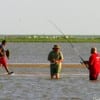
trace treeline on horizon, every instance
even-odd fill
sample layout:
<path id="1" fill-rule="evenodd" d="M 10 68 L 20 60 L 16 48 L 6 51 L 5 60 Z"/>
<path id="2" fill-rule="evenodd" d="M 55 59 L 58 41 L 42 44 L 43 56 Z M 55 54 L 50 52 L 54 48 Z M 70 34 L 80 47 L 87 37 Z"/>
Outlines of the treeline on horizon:
<path id="1" fill-rule="evenodd" d="M 4 39 L 8 41 L 9 42 L 73 42 L 78 43 L 81 42 L 79 43 L 84 42 L 100 42 L 100 35 L 94 35 L 96 36 L 92 35 L 0 35 L 0 41 L 2 41 Z"/>

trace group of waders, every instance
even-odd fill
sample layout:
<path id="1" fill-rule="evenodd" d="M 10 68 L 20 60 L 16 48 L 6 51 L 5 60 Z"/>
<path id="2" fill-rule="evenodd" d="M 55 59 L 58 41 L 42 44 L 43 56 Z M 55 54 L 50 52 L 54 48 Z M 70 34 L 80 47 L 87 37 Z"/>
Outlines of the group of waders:
<path id="1" fill-rule="evenodd" d="M 60 75 L 59 74 L 61 70 L 61 64 L 64 58 L 63 59 L 63 55 L 60 49 L 59 45 L 54 45 L 53 50 L 49 53 L 48 58 L 49 62 L 50 60 L 50 65 L 51 79 L 55 78 L 58 79 L 60 78 Z M 89 66 L 85 68 L 88 68 L 89 72 L 89 80 L 97 80 L 100 72 L 100 55 L 97 51 L 97 48 L 93 47 L 94 48 L 91 48 L 90 52 L 90 56 L 88 61 L 83 61 L 82 59 L 83 62 L 82 63 L 86 65 L 87 66 Z"/>
<path id="2" fill-rule="evenodd" d="M 48 57 L 48 61 L 50 61 L 50 71 L 51 79 L 58 79 L 60 78 L 60 74 L 62 67 L 62 63 L 64 59 L 61 49 L 59 45 L 54 45 L 51 51 L 49 52 Z M 97 51 L 97 48 L 93 47 L 94 48 L 91 48 L 89 60 L 87 61 L 83 61 L 83 64 L 88 65 L 89 75 L 89 80 L 97 80 L 100 72 L 100 55 Z M 5 47 L 7 42 L 5 41 L 7 40 L 3 40 L 1 43 L 0 48 L 0 66 L 3 66 L 8 74 L 9 75 L 10 75 L 14 73 L 11 71 L 9 71 L 7 63 L 7 59 L 9 59 L 9 54 L 10 56 L 9 50 L 6 50 Z"/>

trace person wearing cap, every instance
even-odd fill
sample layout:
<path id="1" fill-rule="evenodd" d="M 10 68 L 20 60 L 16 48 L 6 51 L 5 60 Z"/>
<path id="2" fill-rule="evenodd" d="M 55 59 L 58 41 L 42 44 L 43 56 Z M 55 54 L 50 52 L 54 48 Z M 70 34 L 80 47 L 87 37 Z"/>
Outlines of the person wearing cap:
<path id="1" fill-rule="evenodd" d="M 92 80 L 97 80 L 100 72 L 100 55 L 97 51 L 97 48 L 93 47 L 92 49 L 91 47 L 91 54 L 89 58 L 89 61 L 84 61 L 85 64 L 88 64 L 89 68 L 88 66 L 89 72 L 89 79 Z"/>
<path id="2" fill-rule="evenodd" d="M 62 65 L 62 62 L 64 58 L 63 59 L 63 55 L 60 49 L 60 46 L 58 45 L 54 45 L 52 49 L 52 51 L 50 51 L 48 55 L 48 59 L 50 62 L 50 69 L 51 79 L 55 79 L 53 78 L 59 79 L 60 78 L 60 74 Z"/>
<path id="3" fill-rule="evenodd" d="M 6 71 L 9 75 L 13 73 L 14 72 L 11 72 L 8 70 L 7 61 L 6 51 L 5 48 L 7 42 L 5 41 L 7 40 L 3 40 L 0 46 L 0 65 L 2 65 L 5 69 Z M 7 55 L 9 55 L 9 51 L 7 49 L 8 54 Z"/>

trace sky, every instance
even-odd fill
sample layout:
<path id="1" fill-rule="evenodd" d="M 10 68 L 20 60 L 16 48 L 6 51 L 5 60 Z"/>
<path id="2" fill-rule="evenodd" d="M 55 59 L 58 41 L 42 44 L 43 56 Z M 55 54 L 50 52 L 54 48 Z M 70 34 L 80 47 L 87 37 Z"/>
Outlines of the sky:
<path id="1" fill-rule="evenodd" d="M 51 35 L 56 34 L 60 35 L 63 33 L 66 35 L 100 35 L 100 0 L 0 0 L 0 34 L 3 35 L 8 34 L 13 35 L 25 34 L 29 35 L 39 34 L 46 35 L 50 34 Z"/>

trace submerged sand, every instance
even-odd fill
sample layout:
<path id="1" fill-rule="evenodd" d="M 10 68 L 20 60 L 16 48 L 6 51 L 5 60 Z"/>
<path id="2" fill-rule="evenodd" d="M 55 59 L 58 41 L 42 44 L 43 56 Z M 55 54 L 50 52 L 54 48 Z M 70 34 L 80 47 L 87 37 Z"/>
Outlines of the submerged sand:
<path id="1" fill-rule="evenodd" d="M 49 67 L 49 64 L 44 64 L 40 63 L 42 64 L 38 64 L 24 63 L 9 63 L 8 66 L 11 67 L 45 67 L 43 68 L 48 67 Z M 83 64 L 62 64 L 62 67 L 67 68 L 84 68 L 87 67 Z"/>

